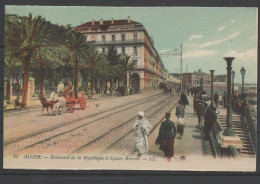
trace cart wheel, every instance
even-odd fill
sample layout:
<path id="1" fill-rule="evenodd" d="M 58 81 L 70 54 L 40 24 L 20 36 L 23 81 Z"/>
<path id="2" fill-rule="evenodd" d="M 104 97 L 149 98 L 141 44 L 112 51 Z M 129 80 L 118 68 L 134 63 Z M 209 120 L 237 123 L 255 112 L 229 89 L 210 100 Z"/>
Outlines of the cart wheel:
<path id="1" fill-rule="evenodd" d="M 74 106 L 73 102 L 70 106 L 70 112 L 73 113 L 74 111 Z"/>
<path id="2" fill-rule="evenodd" d="M 80 106 L 81 110 L 85 110 L 86 106 L 86 99 L 84 98 L 82 98 L 80 102 Z"/>

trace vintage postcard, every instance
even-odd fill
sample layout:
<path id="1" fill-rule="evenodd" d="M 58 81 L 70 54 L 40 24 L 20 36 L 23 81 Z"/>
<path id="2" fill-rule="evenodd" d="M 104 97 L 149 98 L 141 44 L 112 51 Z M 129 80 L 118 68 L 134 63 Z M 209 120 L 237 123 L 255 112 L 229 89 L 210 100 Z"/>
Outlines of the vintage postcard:
<path id="1" fill-rule="evenodd" d="M 183 171 L 256 171 L 257 84 L 257 61 L 258 9 L 253 7 L 249 8 L 149 7 L 27 6 L 7 5 L 5 9 L 4 56 L 4 124 L 3 161 L 5 169 L 107 170 L 160 170 Z"/>

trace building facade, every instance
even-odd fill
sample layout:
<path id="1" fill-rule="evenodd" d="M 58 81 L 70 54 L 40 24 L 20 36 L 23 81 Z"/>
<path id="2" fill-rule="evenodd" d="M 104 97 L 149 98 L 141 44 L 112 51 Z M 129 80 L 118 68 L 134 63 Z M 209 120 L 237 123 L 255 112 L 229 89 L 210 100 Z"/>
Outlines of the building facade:
<path id="1" fill-rule="evenodd" d="M 95 21 L 87 22 L 74 28 L 76 30 L 84 34 L 86 38 L 87 42 L 91 43 L 96 49 L 105 54 L 109 46 L 114 46 L 123 56 L 127 55 L 131 56 L 131 60 L 135 63 L 135 67 L 128 77 L 130 78 L 130 82 L 129 86 L 143 90 L 155 87 L 159 87 L 158 86 L 160 82 L 164 82 L 167 78 L 168 72 L 164 66 L 157 51 L 154 46 L 153 40 L 148 34 L 143 25 L 140 22 L 132 21 L 129 16 L 128 19 L 120 20 L 109 20 L 103 21 L 101 18 L 100 21 Z"/>
<path id="2" fill-rule="evenodd" d="M 194 73 L 183 73 L 182 76 L 182 81 L 184 88 L 188 88 L 200 86 L 202 85 L 204 90 L 209 92 L 211 89 L 211 74 L 209 73 L 204 72 L 200 69 L 197 71 L 192 72 Z M 226 91 L 227 87 L 227 75 L 215 75 L 213 79 L 213 88 L 215 91 L 222 92 Z"/>

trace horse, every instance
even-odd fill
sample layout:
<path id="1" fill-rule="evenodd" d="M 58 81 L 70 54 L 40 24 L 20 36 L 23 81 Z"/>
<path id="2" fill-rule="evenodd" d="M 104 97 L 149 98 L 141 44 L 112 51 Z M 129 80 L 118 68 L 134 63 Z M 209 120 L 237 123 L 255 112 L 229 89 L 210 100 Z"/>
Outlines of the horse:
<path id="1" fill-rule="evenodd" d="M 54 92 L 52 92 L 50 96 L 49 101 L 56 102 L 53 106 L 54 106 L 56 112 L 56 116 L 58 115 L 60 107 L 62 109 L 62 113 L 64 113 L 64 108 L 66 105 L 66 101 L 65 97 L 60 97 Z"/>
<path id="2" fill-rule="evenodd" d="M 52 110 L 53 113 L 53 108 L 54 102 L 53 104 L 50 100 L 49 102 L 45 97 L 41 98 L 40 99 L 42 106 L 42 115 L 45 107 L 46 108 L 49 115 L 49 111 L 48 108 L 49 110 L 49 106 Z"/>

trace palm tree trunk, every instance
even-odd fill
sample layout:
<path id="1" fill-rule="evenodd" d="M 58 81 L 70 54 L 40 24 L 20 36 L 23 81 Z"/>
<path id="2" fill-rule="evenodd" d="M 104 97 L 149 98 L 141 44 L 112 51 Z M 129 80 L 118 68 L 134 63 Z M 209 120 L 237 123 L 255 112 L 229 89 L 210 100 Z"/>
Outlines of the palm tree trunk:
<path id="1" fill-rule="evenodd" d="M 80 70 L 82 78 L 82 88 L 84 92 L 86 92 L 87 84 L 87 78 L 86 69 L 81 69 L 83 70 Z"/>
<path id="2" fill-rule="evenodd" d="M 23 84 L 23 98 L 22 103 L 24 108 L 27 104 L 27 98 L 28 84 L 29 78 L 30 62 L 31 56 L 29 53 L 24 59 L 24 69 Z"/>
<path id="3" fill-rule="evenodd" d="M 74 61 L 75 65 L 74 80 L 74 95 L 76 99 L 78 96 L 78 62 L 76 57 L 76 53 L 75 56 Z"/>
<path id="4" fill-rule="evenodd" d="M 93 86 L 94 82 L 94 68 L 91 68 L 91 97 L 93 96 L 93 92 L 94 84 Z"/>
<path id="5" fill-rule="evenodd" d="M 44 96 L 45 92 L 45 88 L 44 84 L 45 74 L 44 68 L 42 65 L 40 68 L 40 98 L 44 98 L 45 94 Z"/>
<path id="6" fill-rule="evenodd" d="M 11 94 L 11 84 L 10 86 L 11 80 L 9 79 L 7 79 L 6 93 L 6 100 L 10 100 Z"/>

